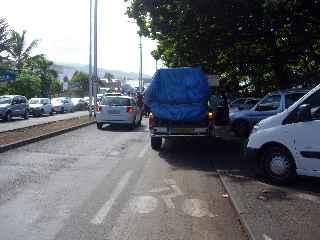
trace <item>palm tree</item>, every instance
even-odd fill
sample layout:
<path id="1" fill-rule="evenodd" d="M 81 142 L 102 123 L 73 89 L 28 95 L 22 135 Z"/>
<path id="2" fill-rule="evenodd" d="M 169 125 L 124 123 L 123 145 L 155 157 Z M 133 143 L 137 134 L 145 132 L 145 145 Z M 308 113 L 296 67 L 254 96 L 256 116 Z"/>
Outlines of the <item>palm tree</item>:
<path id="1" fill-rule="evenodd" d="M 13 30 L 12 32 L 11 30 L 10 46 L 10 50 L 9 48 L 10 55 L 14 63 L 14 65 L 17 71 L 20 72 L 24 65 L 28 60 L 30 57 L 31 51 L 35 48 L 36 48 L 38 44 L 38 40 L 34 40 L 27 46 L 26 47 L 25 34 L 26 36 L 26 31 L 24 30 L 21 35 L 17 32 Z"/>
<path id="2" fill-rule="evenodd" d="M 9 46 L 9 42 L 8 33 L 9 33 L 8 29 L 8 25 L 5 19 L 1 18 L 0 19 L 0 68 L 4 63 L 4 61 L 7 61 L 7 56 L 4 55 L 7 53 Z"/>

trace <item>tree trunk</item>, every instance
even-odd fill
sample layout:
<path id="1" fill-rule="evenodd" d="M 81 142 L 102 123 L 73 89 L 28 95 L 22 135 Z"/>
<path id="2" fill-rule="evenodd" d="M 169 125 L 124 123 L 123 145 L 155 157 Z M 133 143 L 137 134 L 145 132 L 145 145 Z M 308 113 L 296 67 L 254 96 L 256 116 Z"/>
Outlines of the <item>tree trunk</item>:
<path id="1" fill-rule="evenodd" d="M 283 90 L 284 89 L 288 89 L 290 86 L 290 84 L 288 72 L 286 64 L 282 61 L 277 61 L 274 66 L 274 76 L 276 81 L 279 88 L 279 89 Z"/>

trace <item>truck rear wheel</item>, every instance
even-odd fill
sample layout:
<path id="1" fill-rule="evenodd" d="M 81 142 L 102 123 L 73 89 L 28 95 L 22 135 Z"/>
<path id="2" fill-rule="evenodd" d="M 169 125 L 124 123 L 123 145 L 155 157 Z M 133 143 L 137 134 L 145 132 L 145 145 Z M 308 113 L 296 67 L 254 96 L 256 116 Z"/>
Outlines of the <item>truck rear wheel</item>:
<path id="1" fill-rule="evenodd" d="M 161 148 L 162 142 L 162 138 L 160 137 L 151 137 L 151 145 L 152 149 L 156 150 L 160 150 Z"/>

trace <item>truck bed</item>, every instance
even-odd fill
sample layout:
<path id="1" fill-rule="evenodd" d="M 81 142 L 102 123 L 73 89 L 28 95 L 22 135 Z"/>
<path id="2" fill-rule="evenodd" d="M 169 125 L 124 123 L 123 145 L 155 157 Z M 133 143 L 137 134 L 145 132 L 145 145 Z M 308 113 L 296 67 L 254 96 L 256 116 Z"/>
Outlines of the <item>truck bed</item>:
<path id="1" fill-rule="evenodd" d="M 199 122 L 191 122 L 173 121 L 161 119 L 154 119 L 154 124 L 150 129 L 151 136 L 164 137 L 173 137 L 200 136 L 208 136 L 211 134 L 210 129 L 209 123 L 207 120 Z"/>

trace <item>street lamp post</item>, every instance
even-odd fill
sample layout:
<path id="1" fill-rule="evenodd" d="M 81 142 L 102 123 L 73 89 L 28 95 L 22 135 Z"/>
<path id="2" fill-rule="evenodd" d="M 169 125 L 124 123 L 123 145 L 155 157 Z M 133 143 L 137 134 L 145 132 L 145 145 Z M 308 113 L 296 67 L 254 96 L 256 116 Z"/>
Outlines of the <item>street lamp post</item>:
<path id="1" fill-rule="evenodd" d="M 141 93 L 143 89 L 143 72 L 142 74 L 143 70 L 142 68 L 143 64 L 142 49 L 142 36 L 143 35 L 139 34 L 140 40 L 139 49 L 140 47 L 140 61 L 139 76 L 139 89 Z"/>
<path id="2" fill-rule="evenodd" d="M 96 86 L 98 78 L 97 67 L 97 23 L 97 16 L 98 0 L 95 0 L 94 11 L 94 59 L 93 76 L 93 87 L 94 105 L 94 114 L 96 117 L 96 113 L 97 95 L 97 86 Z"/>
<path id="3" fill-rule="evenodd" d="M 89 116 L 92 117 L 92 0 L 90 0 L 90 31 L 89 36 L 90 34 L 89 40 L 90 38 L 89 49 Z"/>
<path id="4" fill-rule="evenodd" d="M 142 54 L 143 50 L 142 41 L 142 35 L 143 34 L 139 33 L 139 44 L 140 56 L 139 73 L 139 91 L 142 92 L 143 86 L 144 85 L 143 82 L 143 58 Z M 135 23 L 136 25 L 136 22 L 127 21 L 129 22 L 127 23 Z"/>

